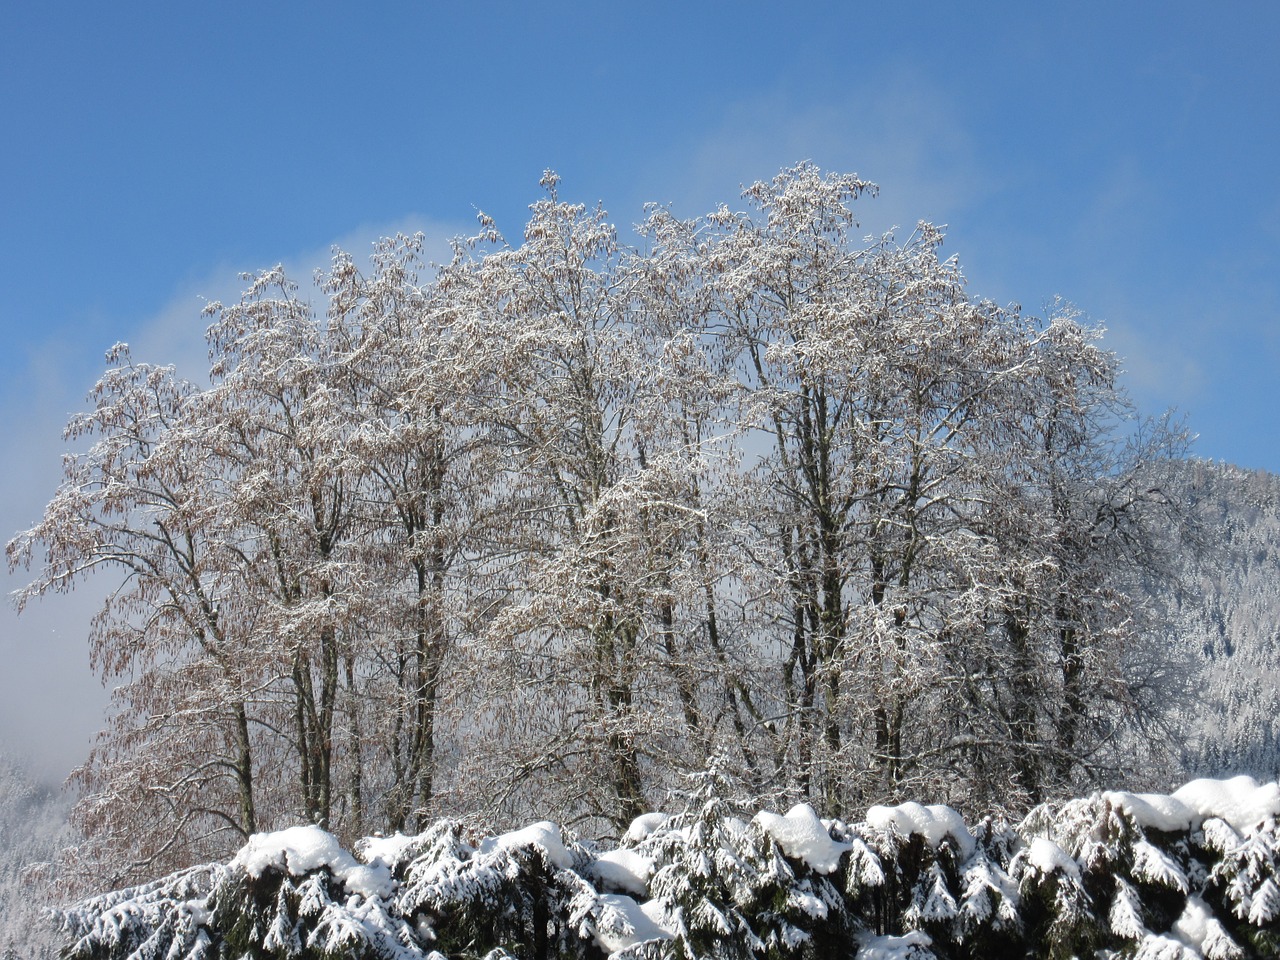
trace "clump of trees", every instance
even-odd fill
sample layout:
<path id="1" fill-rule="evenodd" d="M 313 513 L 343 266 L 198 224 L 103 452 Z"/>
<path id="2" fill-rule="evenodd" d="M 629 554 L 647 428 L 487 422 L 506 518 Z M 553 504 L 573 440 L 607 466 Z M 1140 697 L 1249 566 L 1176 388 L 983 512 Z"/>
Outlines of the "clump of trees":
<path id="1" fill-rule="evenodd" d="M 601 209 L 565 202 L 550 172 L 521 238 L 508 241 L 487 216 L 442 267 L 424 263 L 421 236 L 379 241 L 366 268 L 338 250 L 312 303 L 279 267 L 251 277 L 239 302 L 207 307 L 210 377 L 200 386 L 114 347 L 87 411 L 69 422 L 65 478 L 40 522 L 8 543 L 9 564 L 35 570 L 19 601 L 72 587 L 99 567 L 123 575 L 91 627 L 93 666 L 117 688 L 110 724 L 76 778 L 83 872 L 109 885 L 224 856 L 255 832 L 304 819 L 349 840 L 376 830 L 416 830 L 441 813 L 497 822 L 548 815 L 592 833 L 620 829 L 714 755 L 732 756 L 749 795 L 812 801 L 829 810 L 923 794 L 967 808 L 1031 805 L 1126 771 L 1125 737 L 1160 718 L 1161 669 L 1131 585 L 1160 569 L 1154 531 L 1172 508 L 1159 477 L 1184 437 L 1166 422 L 1141 425 L 1117 383 L 1116 360 L 1077 314 L 1061 304 L 1043 319 L 971 297 L 938 229 L 922 222 L 908 238 L 858 239 L 853 207 L 874 185 L 802 164 L 744 191 L 745 207 L 690 220 L 651 206 L 628 247 Z"/>

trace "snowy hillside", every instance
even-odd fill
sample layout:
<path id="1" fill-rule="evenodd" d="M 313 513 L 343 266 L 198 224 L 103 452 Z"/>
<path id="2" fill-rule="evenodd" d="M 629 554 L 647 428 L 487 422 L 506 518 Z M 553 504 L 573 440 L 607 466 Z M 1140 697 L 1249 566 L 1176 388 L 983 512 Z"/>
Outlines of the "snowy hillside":
<path id="1" fill-rule="evenodd" d="M 1280 476 L 1202 461 L 1189 461 L 1179 475 L 1179 496 L 1192 507 L 1200 529 L 1185 538 L 1178 553 L 1183 587 L 1168 597 L 1172 641 L 1186 647 L 1204 671 L 1193 697 L 1184 704 L 1179 721 L 1194 734 L 1186 747 L 1186 768 L 1190 775 L 1220 776 L 1243 771 L 1267 779 L 1280 775 Z"/>
<path id="2" fill-rule="evenodd" d="M 49 864 L 71 839 L 66 820 L 71 800 L 46 787 L 38 784 L 21 766 L 0 754 L 0 956 L 6 960 L 51 960 L 58 955 L 59 939 L 43 910 L 53 904 L 44 887 L 49 878 Z"/>

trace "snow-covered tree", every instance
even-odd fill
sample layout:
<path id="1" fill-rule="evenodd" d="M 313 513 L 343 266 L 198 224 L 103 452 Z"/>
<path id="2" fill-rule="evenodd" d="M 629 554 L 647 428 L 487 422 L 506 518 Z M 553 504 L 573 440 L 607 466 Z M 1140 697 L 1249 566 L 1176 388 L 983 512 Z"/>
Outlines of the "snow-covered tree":
<path id="1" fill-rule="evenodd" d="M 720 722 L 701 693 L 711 663 L 729 656 L 713 625 L 715 564 L 711 558 L 707 490 L 715 451 L 709 423 L 716 379 L 699 360 L 700 332 L 670 297 L 688 286 L 677 265 L 623 251 L 604 211 L 561 201 L 555 175 L 548 172 L 518 248 L 492 235 L 493 250 L 444 274 L 456 309 L 469 317 L 480 424 L 504 483 L 498 499 L 505 523 L 488 544 L 500 597 L 472 649 L 490 685 L 484 688 L 481 752 L 498 751 L 519 792 L 499 791 L 504 804 L 548 790 L 557 806 L 618 825 L 628 824 L 663 778 L 701 762 Z M 494 764 L 477 756 L 489 777 Z"/>
<path id="2" fill-rule="evenodd" d="M 342 250 L 307 292 L 276 267 L 250 276 L 239 300 L 207 307 L 210 376 L 202 388 L 114 349 L 88 412 L 71 421 L 65 480 L 40 523 L 9 543 L 9 563 L 36 569 L 21 602 L 107 568 L 122 576 L 91 636 L 94 665 L 119 687 L 111 727 L 78 777 L 84 791 L 75 815 L 120 880 L 227 854 L 253 832 L 305 820 L 349 840 L 372 830 L 414 829 L 441 813 L 498 824 L 551 814 L 588 834 L 618 830 L 720 754 L 742 769 L 739 795 L 839 811 L 924 793 L 973 811 L 996 799 L 1023 808 L 1125 767 L 1123 752 L 1159 714 L 1162 665 L 1138 591 L 1161 571 L 1154 531 L 1180 501 L 1165 492 L 1161 471 L 1181 440 L 1175 428 L 1141 432 L 1116 381 L 1116 361 L 1079 317 L 1061 311 L 1043 320 L 972 297 L 939 229 L 923 222 L 906 238 L 858 239 L 854 212 L 874 185 L 803 163 L 744 190 L 744 207 L 689 220 L 650 206 L 630 248 L 602 209 L 568 202 L 550 171 L 519 242 L 507 242 L 490 219 L 438 269 L 424 265 L 421 236 L 378 242 L 366 267 Z M 960 907 L 960 865 L 942 865 L 932 882 Z"/>
<path id="3" fill-rule="evenodd" d="M 718 322 L 741 388 L 734 415 L 748 445 L 762 451 L 751 472 L 754 531 L 739 547 L 754 562 L 747 578 L 757 645 L 777 661 L 781 677 L 761 694 L 779 704 L 776 770 L 801 795 L 836 805 L 897 795 L 902 789 L 954 789 L 957 802 L 976 801 L 983 781 L 1035 800 L 1113 735 L 1105 722 L 1151 709 L 1133 699 L 1128 650 L 1143 626 L 1121 599 L 1136 570 L 1153 561 L 1142 540 L 1161 499 L 1138 489 L 1146 461 L 1116 454 L 1129 421 L 1112 356 L 1098 348 L 1089 329 L 1068 315 L 1043 322 L 971 298 L 955 260 L 941 259 L 942 233 L 925 223 L 903 244 L 888 236 L 867 246 L 853 242 L 854 202 L 874 188 L 855 176 L 829 175 L 803 164 L 744 191 L 751 212 L 735 214 L 724 208 L 708 218 L 703 271 L 714 292 Z M 1151 458 L 1176 450 L 1177 436 L 1161 433 L 1142 454 Z M 1048 664 L 1061 676 L 1046 684 Z M 1031 769 L 1047 762 L 1053 775 Z"/>
<path id="4" fill-rule="evenodd" d="M 334 353 L 332 383 L 350 427 L 338 453 L 357 493 L 355 509 L 365 581 L 376 594 L 353 628 L 366 633 L 345 661 L 349 743 L 357 756 L 348 787 L 352 812 L 369 805 L 382 808 L 390 830 L 419 823 L 438 791 L 437 758 L 449 688 L 447 673 L 465 609 L 466 557 L 478 557 L 474 544 L 483 539 L 485 495 L 491 491 L 471 408 L 474 394 L 464 358 L 465 342 L 456 329 L 459 317 L 437 285 L 423 281 L 422 235 L 392 237 L 375 244 L 369 271 L 362 272 L 351 255 L 338 250 L 323 283 L 329 298 L 327 337 Z M 383 755 L 365 762 L 361 755 L 371 749 Z"/>
<path id="5" fill-rule="evenodd" d="M 269 723 L 289 732 L 298 784 L 293 793 L 308 821 L 330 825 L 338 784 L 338 751 L 344 667 L 353 656 L 350 622 L 365 609 L 368 576 L 352 550 L 357 481 L 339 454 L 352 428 L 332 381 L 333 353 L 310 304 L 299 296 L 297 287 L 277 268 L 254 277 L 238 303 L 208 305 L 212 386 L 192 406 L 194 419 L 210 432 L 224 509 L 240 523 L 235 549 L 244 559 L 247 574 L 244 619 L 254 622 L 256 642 L 272 656 L 271 697 L 281 708 Z"/>
<path id="6" fill-rule="evenodd" d="M 10 564 L 36 565 L 36 579 L 18 595 L 18 606 L 49 591 L 66 591 L 95 570 L 110 568 L 124 576 L 92 623 L 89 637 L 91 662 L 104 679 L 117 680 L 113 716 L 88 761 L 74 776 L 82 795 L 73 819 L 100 855 L 82 848 L 82 868 L 105 883 L 222 853 L 257 830 L 249 707 L 261 680 L 251 643 L 252 611 L 233 610 L 242 585 L 234 558 L 227 553 L 224 522 L 207 493 L 218 478 L 211 473 L 210 449 L 184 418 L 195 388 L 166 368 L 134 363 L 124 344 L 107 354 L 110 366 L 92 392 L 93 411 L 73 417 L 65 434 L 69 441 L 88 440 L 90 447 L 64 457 L 64 480 L 40 523 L 8 543 Z"/>
<path id="7" fill-rule="evenodd" d="M 1159 637 L 1157 610 L 1145 598 L 1148 585 L 1170 577 L 1167 530 L 1181 522 L 1182 511 L 1168 489 L 1170 462 L 1184 450 L 1185 435 L 1169 421 L 1139 422 L 1117 382 L 1116 358 L 1097 344 L 1098 334 L 1065 307 L 1045 321 L 1031 321 L 1027 330 L 1026 375 L 1010 398 L 998 469 L 986 472 L 979 486 L 981 503 L 971 522 L 988 549 L 960 558 L 980 606 L 967 628 L 947 650 L 951 694 L 946 726 L 959 745 L 972 782 L 990 785 L 983 802 L 1035 802 L 1137 768 L 1141 751 L 1122 732 L 1160 719 L 1158 698 L 1177 699 L 1176 662 Z"/>

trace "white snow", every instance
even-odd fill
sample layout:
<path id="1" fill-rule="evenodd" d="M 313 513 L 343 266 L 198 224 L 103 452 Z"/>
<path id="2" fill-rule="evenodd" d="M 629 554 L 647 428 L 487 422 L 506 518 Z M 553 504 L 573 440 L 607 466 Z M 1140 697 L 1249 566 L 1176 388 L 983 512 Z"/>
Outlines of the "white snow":
<path id="1" fill-rule="evenodd" d="M 1145 840 L 1134 841 L 1133 847 L 1134 861 L 1133 874 L 1136 878 L 1163 885 L 1185 894 L 1189 891 L 1189 882 L 1181 867 L 1170 857 L 1157 847 Z"/>
<path id="2" fill-rule="evenodd" d="M 1189 951 L 1184 944 L 1178 940 L 1168 936 L 1148 933 L 1138 945 L 1138 949 L 1134 956 L 1134 960 L 1193 960 L 1198 957 L 1198 952 Z"/>
<path id="3" fill-rule="evenodd" d="M 1147 932 L 1143 919 L 1140 898 L 1132 885 L 1117 876 L 1116 881 L 1116 892 L 1109 913 L 1109 925 L 1112 932 L 1117 936 L 1137 941 L 1141 940 Z"/>
<path id="4" fill-rule="evenodd" d="M 1259 784 L 1250 776 L 1238 776 L 1227 780 L 1200 779 L 1189 782 L 1169 795 L 1110 791 L 1103 794 L 1103 799 L 1122 810 L 1140 826 L 1167 832 L 1186 830 L 1207 819 L 1218 818 L 1240 831 L 1254 827 L 1268 819 L 1280 817 L 1280 786 L 1276 783 Z"/>
<path id="5" fill-rule="evenodd" d="M 619 848 L 600 855 L 592 865 L 591 870 L 595 877 L 607 884 L 630 893 L 643 896 L 647 894 L 648 880 L 654 872 L 654 861 L 628 848 Z"/>
<path id="6" fill-rule="evenodd" d="M 822 899 L 815 895 L 801 890 L 793 889 L 788 891 L 786 901 L 788 906 L 798 909 L 810 917 L 821 920 L 828 916 L 828 906 Z"/>
<path id="7" fill-rule="evenodd" d="M 644 941 L 658 939 L 670 939 L 672 935 L 656 923 L 634 899 L 626 895 L 604 894 L 598 898 L 603 906 L 594 934 L 595 942 L 607 953 L 612 954 Z"/>
<path id="8" fill-rule="evenodd" d="M 1068 876 L 1080 878 L 1080 867 L 1073 858 L 1057 844 L 1050 840 L 1042 837 L 1036 837 L 1027 848 L 1027 861 L 1041 873 L 1046 875 L 1056 870 Z"/>
<path id="9" fill-rule="evenodd" d="M 930 957 L 934 955 L 927 950 L 932 944 L 931 938 L 922 931 L 912 931 L 903 936 L 868 936 L 861 939 L 855 960 L 906 960 L 913 957 Z"/>
<path id="10" fill-rule="evenodd" d="M 1179 918 L 1173 925 L 1170 932 L 1189 947 L 1203 952 L 1204 943 L 1209 935 L 1209 923 L 1213 920 L 1212 915 L 1204 901 L 1195 896 L 1189 896 L 1186 901 L 1183 912 Z"/>
<path id="11" fill-rule="evenodd" d="M 774 839 L 788 857 L 805 862 L 815 871 L 824 874 L 830 874 L 837 869 L 841 855 L 851 849 L 851 844 L 834 841 L 828 831 L 811 806 L 803 803 L 795 805 L 784 817 L 765 811 L 758 813 L 753 822 Z"/>
<path id="12" fill-rule="evenodd" d="M 1266 877 L 1261 884 L 1254 892 L 1249 905 L 1248 918 L 1250 923 L 1260 927 L 1264 927 L 1274 922 L 1280 914 L 1280 888 L 1271 877 Z"/>
<path id="13" fill-rule="evenodd" d="M 1174 792 L 1173 797 L 1192 809 L 1202 818 L 1216 817 L 1225 821 L 1240 832 L 1253 828 L 1267 820 L 1280 817 L 1280 784 L 1273 782 L 1260 785 L 1250 776 L 1238 776 L 1227 780 L 1198 779 L 1190 782 Z"/>
<path id="14" fill-rule="evenodd" d="M 624 835 L 624 839 L 629 842 L 638 842 L 649 836 L 670 818 L 669 814 L 658 812 L 650 812 L 635 818 Z"/>
<path id="15" fill-rule="evenodd" d="M 679 920 L 668 912 L 668 901 L 664 898 L 658 897 L 646 901 L 640 904 L 640 910 L 657 926 L 667 934 L 669 938 L 674 938 L 680 931 L 680 925 Z"/>
<path id="16" fill-rule="evenodd" d="M 411 845 L 417 838 L 398 832 L 388 837 L 367 837 L 359 842 L 356 853 L 365 863 L 372 865 L 381 865 L 389 867 L 401 857 L 405 848 Z"/>
<path id="17" fill-rule="evenodd" d="M 178 908 L 179 913 L 187 916 L 193 926 L 208 926 L 213 916 L 213 911 L 207 906 L 208 900 L 189 900 L 180 904 Z"/>
<path id="18" fill-rule="evenodd" d="M 866 824 L 882 830 L 893 830 L 903 835 L 917 834 L 924 837 L 934 849 L 947 837 L 952 838 L 958 849 L 962 860 L 967 860 L 974 853 L 975 841 L 957 810 L 945 805 L 931 805 L 925 806 L 915 802 L 908 802 L 895 806 L 873 806 L 867 810 Z"/>
<path id="19" fill-rule="evenodd" d="M 490 854 L 498 850 L 515 849 L 531 846 L 540 847 L 545 853 L 549 862 L 563 869 L 572 867 L 573 857 L 564 844 L 560 827 L 551 821 L 540 821 L 524 828 L 495 837 L 487 838 L 480 843 L 479 850 L 481 854 Z"/>
<path id="20" fill-rule="evenodd" d="M 252 835 L 232 862 L 232 866 L 242 866 L 250 876 L 257 878 L 269 867 L 274 867 L 295 876 L 301 876 L 314 869 L 355 860 L 339 844 L 337 838 L 316 826 L 296 826 L 279 831 Z"/>
<path id="21" fill-rule="evenodd" d="M 232 867 L 241 867 L 251 876 L 256 878 L 269 868 L 276 868 L 297 878 L 324 866 L 343 883 L 348 892 L 366 897 L 388 897 L 393 892 L 394 882 L 388 869 L 384 864 L 363 865 L 340 846 L 336 837 L 314 825 L 292 827 L 279 831 L 253 835 L 230 863 Z"/>
<path id="22" fill-rule="evenodd" d="M 936 862 L 932 868 L 933 882 L 929 895 L 920 913 L 922 919 L 928 921 L 947 921 L 957 916 L 957 906 L 946 885 L 945 878 L 939 866 Z"/>
<path id="23" fill-rule="evenodd" d="M 358 894 L 366 898 L 375 897 L 387 898 L 393 893 L 396 885 L 387 867 L 381 865 L 373 866 L 358 865 L 346 871 L 341 877 L 348 893 Z"/>
<path id="24" fill-rule="evenodd" d="M 1108 791 L 1103 793 L 1103 800 L 1122 811 L 1140 827 L 1169 832 L 1188 830 L 1197 817 L 1196 811 L 1174 796 L 1150 793 L 1132 793 L 1121 791 Z"/>
<path id="25" fill-rule="evenodd" d="M 1231 825 L 1216 817 L 1210 817 L 1205 820 L 1202 828 L 1206 844 L 1209 849 L 1218 853 L 1226 853 L 1236 848 L 1241 842 L 1241 835 Z"/>

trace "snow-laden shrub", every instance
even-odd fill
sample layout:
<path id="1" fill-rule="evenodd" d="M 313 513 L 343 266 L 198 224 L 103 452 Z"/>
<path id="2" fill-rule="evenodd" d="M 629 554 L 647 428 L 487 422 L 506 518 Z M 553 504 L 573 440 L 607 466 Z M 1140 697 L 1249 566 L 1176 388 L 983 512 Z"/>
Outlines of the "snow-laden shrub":
<path id="1" fill-rule="evenodd" d="M 211 932 L 220 929 L 214 922 L 209 908 L 213 890 L 230 868 L 219 865 L 209 865 L 178 872 L 152 883 L 91 898 L 61 915 L 63 931 L 70 941 L 64 955 L 76 958 L 135 958 L 139 960 L 203 960 L 216 955 Z"/>
<path id="2" fill-rule="evenodd" d="M 846 870 L 846 889 L 854 912 L 881 941 L 880 951 L 899 941 L 903 956 L 1001 956 L 1021 943 L 1016 886 L 1004 870 L 1019 839 L 1003 821 L 987 818 L 971 831 L 955 811 L 943 806 L 906 803 L 895 807 L 871 807 L 864 822 L 851 826 L 836 823 L 832 834 L 849 837 L 852 847 Z M 868 947 L 867 956 L 882 955 Z"/>
<path id="3" fill-rule="evenodd" d="M 542 960 L 553 957 L 592 960 L 790 960 L 844 956 L 865 960 L 955 960 L 1004 956 L 1235 960 L 1280 956 L 1280 786 L 1250 780 L 1196 781 L 1169 795 L 1111 792 L 1036 810 L 1018 827 L 990 817 L 971 827 L 951 808 L 913 803 L 869 809 L 861 822 L 823 821 L 804 803 L 781 815 L 766 811 L 751 815 L 725 800 L 714 773 L 703 776 L 680 814 L 641 816 L 616 846 L 580 842 L 549 821 L 478 841 L 445 820 L 414 837 L 366 838 L 349 854 L 326 832 L 307 826 L 254 837 L 231 862 L 192 869 L 142 887 L 96 897 L 61 915 L 70 957 L 91 960 L 226 960 L 280 958 L 384 958 L 388 960 Z"/>
<path id="4" fill-rule="evenodd" d="M 1196 780 L 1169 795 L 1108 792 L 1053 808 L 1039 808 L 1029 815 L 1021 830 L 1028 842 L 1013 862 L 1013 872 L 1027 888 L 1050 883 L 1071 873 L 1086 892 L 1084 904 L 1066 903 L 1050 916 L 1049 928 L 1071 929 L 1085 942 L 1093 940 L 1117 956 L 1185 958 L 1204 957 L 1216 960 L 1253 956 L 1280 956 L 1280 875 L 1277 871 L 1280 843 L 1275 822 L 1280 814 L 1280 786 L 1238 777 L 1228 780 Z M 1089 926 L 1095 927 L 1092 938 L 1083 935 Z"/>
<path id="5" fill-rule="evenodd" d="M 826 958 L 851 940 L 851 918 L 837 880 L 842 856 L 850 847 L 835 840 L 810 808 L 801 804 L 784 817 L 762 812 L 749 823 L 742 818 L 743 812 L 721 798 L 716 772 L 703 776 L 682 814 L 661 821 L 634 825 L 624 843 L 634 842 L 637 855 L 654 864 L 648 903 L 640 907 L 654 916 L 666 936 L 634 950 L 634 955 L 673 957 L 683 960 L 777 957 Z"/>

